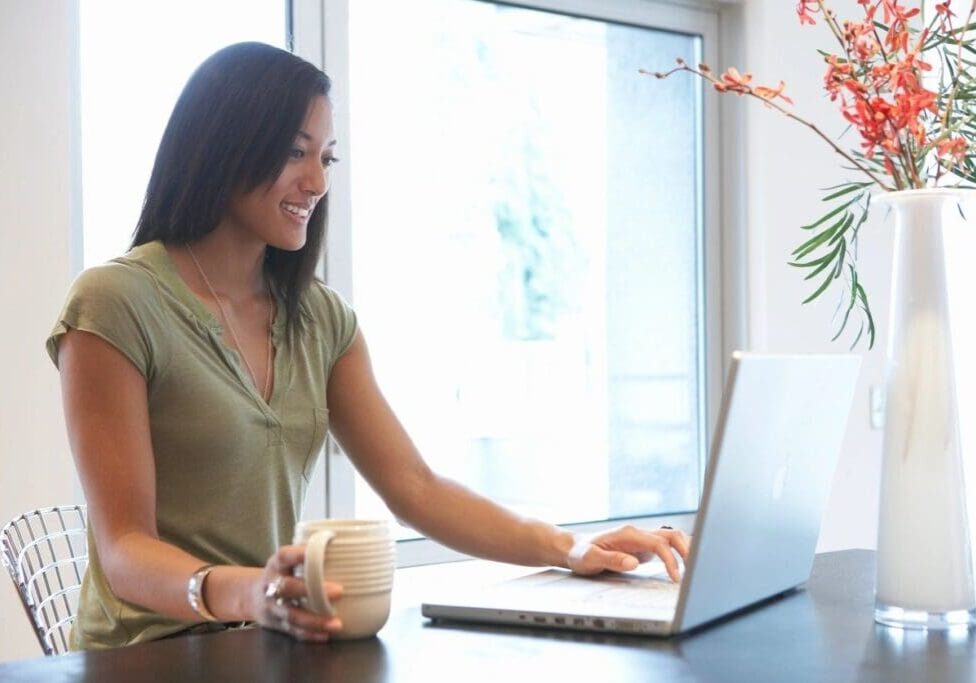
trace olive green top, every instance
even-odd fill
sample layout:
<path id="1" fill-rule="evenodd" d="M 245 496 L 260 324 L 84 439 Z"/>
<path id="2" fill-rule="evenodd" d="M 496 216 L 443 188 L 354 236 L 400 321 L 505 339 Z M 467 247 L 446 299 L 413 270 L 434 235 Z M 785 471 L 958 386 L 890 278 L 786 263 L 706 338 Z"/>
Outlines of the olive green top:
<path id="1" fill-rule="evenodd" d="M 278 546 L 289 542 L 303 506 L 307 484 L 328 430 L 326 383 L 334 364 L 350 345 L 357 330 L 356 315 L 337 293 L 315 281 L 300 302 L 305 330 L 290 340 L 280 299 L 271 332 L 275 348 L 273 392 L 268 403 L 258 394 L 236 352 L 222 342 L 222 327 L 180 277 L 161 242 L 153 242 L 134 248 L 124 256 L 81 273 L 71 288 L 59 320 L 47 342 L 47 350 L 56 365 L 59 340 L 71 327 L 98 335 L 123 353 L 146 379 L 156 485 L 156 514 L 159 537 L 208 563 L 261 567 Z M 71 646 L 75 649 L 113 647 L 156 639 L 186 628 L 193 624 L 165 617 L 115 596 L 108 585 L 89 527 L 89 567 L 83 581 Z"/>

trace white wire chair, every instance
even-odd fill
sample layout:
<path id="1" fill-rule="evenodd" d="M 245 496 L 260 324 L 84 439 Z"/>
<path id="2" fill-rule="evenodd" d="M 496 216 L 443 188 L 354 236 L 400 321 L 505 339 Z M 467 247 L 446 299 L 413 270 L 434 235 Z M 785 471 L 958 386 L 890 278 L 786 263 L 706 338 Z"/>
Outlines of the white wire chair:
<path id="1" fill-rule="evenodd" d="M 12 520 L 0 532 L 0 556 L 13 581 L 45 655 L 64 654 L 68 649 L 68 632 L 75 619 L 81 582 L 88 564 L 87 543 L 87 511 L 84 505 L 45 508 L 26 513 Z"/>

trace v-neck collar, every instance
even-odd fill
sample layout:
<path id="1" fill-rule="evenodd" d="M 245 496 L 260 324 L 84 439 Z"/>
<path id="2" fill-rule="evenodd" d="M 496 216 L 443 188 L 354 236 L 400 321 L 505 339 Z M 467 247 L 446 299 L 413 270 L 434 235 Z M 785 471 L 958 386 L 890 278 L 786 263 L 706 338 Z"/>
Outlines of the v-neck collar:
<path id="1" fill-rule="evenodd" d="M 150 266 L 155 276 L 210 334 L 215 347 L 236 375 L 241 384 L 249 391 L 262 409 L 276 419 L 272 406 L 276 405 L 283 387 L 288 380 L 283 374 L 287 364 L 279 361 L 283 355 L 282 341 L 285 335 L 286 320 L 284 303 L 280 297 L 273 293 L 275 301 L 275 315 L 271 328 L 273 378 L 272 393 L 266 401 L 245 368 L 240 353 L 226 344 L 223 339 L 224 327 L 190 288 L 180 274 L 162 242 L 157 240 L 133 248 L 126 256 L 143 260 Z"/>

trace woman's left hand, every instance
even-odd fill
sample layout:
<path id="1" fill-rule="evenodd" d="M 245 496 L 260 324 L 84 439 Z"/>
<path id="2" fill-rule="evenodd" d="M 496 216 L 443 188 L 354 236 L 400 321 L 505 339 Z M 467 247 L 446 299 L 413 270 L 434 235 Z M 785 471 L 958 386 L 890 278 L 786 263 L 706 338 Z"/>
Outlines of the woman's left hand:
<path id="1" fill-rule="evenodd" d="M 641 563 L 646 562 L 657 556 L 663 561 L 669 575 L 673 581 L 678 582 L 681 576 L 675 553 L 683 559 L 687 558 L 689 550 L 689 537 L 680 530 L 668 529 L 645 530 L 629 525 L 591 535 L 578 535 L 567 559 L 568 567 L 577 575 L 593 575 L 606 570 L 619 572 L 633 570 Z"/>

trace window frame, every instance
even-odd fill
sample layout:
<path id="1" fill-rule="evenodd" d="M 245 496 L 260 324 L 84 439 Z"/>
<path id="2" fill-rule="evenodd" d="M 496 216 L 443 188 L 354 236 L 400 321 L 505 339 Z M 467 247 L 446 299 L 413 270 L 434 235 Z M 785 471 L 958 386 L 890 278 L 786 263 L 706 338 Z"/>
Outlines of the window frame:
<path id="1" fill-rule="evenodd" d="M 723 188 L 720 178 L 723 160 L 721 152 L 731 131 L 720 119 L 720 104 L 701 87 L 698 91 L 703 113 L 698 141 L 703 160 L 699 181 L 699 201 L 703 211 L 696 227 L 698 245 L 703 257 L 698 266 L 700 324 L 706 332 L 697 363 L 705 385 L 699 413 L 699 487 L 703 482 L 708 448 L 721 400 L 725 364 L 731 350 L 725 328 L 739 329 L 741 325 L 737 312 L 742 310 L 741 287 L 726 288 L 722 286 L 733 270 L 725 261 L 738 249 L 723 249 L 725 229 L 721 216 Z M 349 77 L 349 7 L 351 0 L 289 0 L 291 37 L 289 43 L 296 54 L 324 68 L 332 79 L 336 95 L 333 100 L 339 155 L 345 161 L 334 169 L 329 199 L 329 233 L 327 250 L 318 274 L 355 306 L 352 267 L 352 238 L 353 212 L 350 177 L 355 160 L 347 151 L 351 143 L 348 97 L 352 86 Z M 674 0 L 524 0 L 495 3 L 702 36 L 703 59 L 710 64 L 720 63 L 722 30 L 720 5 L 708 0 L 687 0 L 675 5 Z M 355 468 L 330 437 L 310 484 L 305 516 L 353 517 L 355 513 Z M 427 538 L 398 541 L 398 565 L 402 567 L 470 558 Z M 612 519 L 564 526 L 575 531 L 592 532 L 627 524 L 655 527 L 665 523 L 691 530 L 695 510 L 674 514 Z"/>

